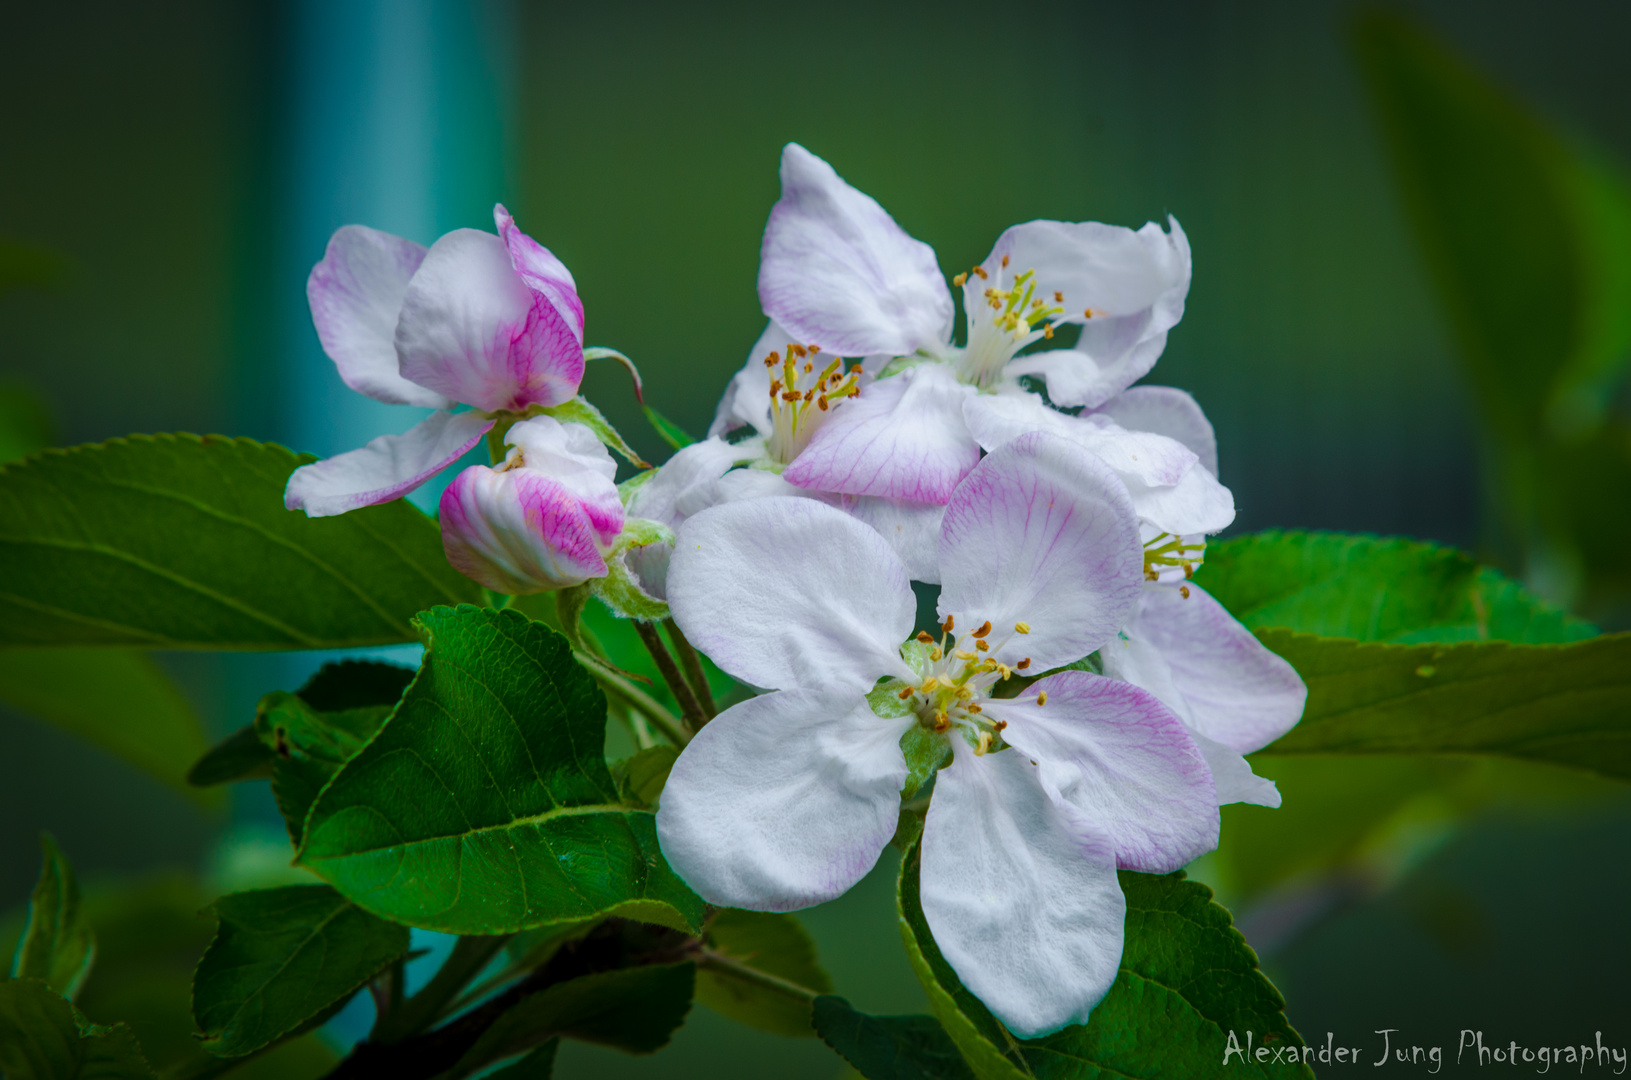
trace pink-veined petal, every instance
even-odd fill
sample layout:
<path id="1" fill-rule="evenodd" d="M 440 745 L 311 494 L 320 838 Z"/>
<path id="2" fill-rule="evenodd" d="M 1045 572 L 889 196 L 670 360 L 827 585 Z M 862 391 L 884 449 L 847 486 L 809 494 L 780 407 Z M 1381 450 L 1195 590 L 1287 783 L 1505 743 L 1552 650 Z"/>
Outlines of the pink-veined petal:
<path id="1" fill-rule="evenodd" d="M 508 248 L 496 235 L 464 228 L 445 235 L 432 246 L 408 288 L 396 330 L 396 345 L 404 377 L 485 411 L 556 405 L 573 397 L 583 376 L 583 349 L 572 328 L 546 296 L 533 292 L 513 269 Z"/>
<path id="2" fill-rule="evenodd" d="M 941 616 L 954 615 L 959 631 L 965 633 L 987 619 L 993 624 L 992 656 L 1012 664 L 1028 656 L 1035 672 L 1069 663 L 1094 651 L 1128 620 L 1141 592 L 1143 559 L 1136 516 L 1122 481 L 1102 462 L 1067 439 L 1035 431 L 1008 442 L 982 460 L 956 490 L 947 508 L 940 539 Z M 1030 627 L 1027 635 L 1012 632 L 1021 621 Z"/>
<path id="3" fill-rule="evenodd" d="M 1215 476 L 1219 475 L 1217 444 L 1213 427 L 1194 398 L 1183 390 L 1165 386 L 1139 385 L 1128 389 L 1104 404 L 1097 412 L 1109 417 L 1126 430 L 1159 434 L 1179 441 L 1197 455 L 1202 465 Z"/>
<path id="4" fill-rule="evenodd" d="M 1116 874 L 1115 854 L 1108 838 L 1072 808 L 1049 797 L 1041 785 L 1038 768 L 1016 749 L 977 757 L 961 738 L 952 740 L 957 758 L 938 773 L 923 833 L 920 890 L 924 916 L 942 954 L 962 981 L 1015 1035 L 1031 1039 L 1086 1020 L 1116 978 L 1123 945 L 1125 902 Z"/>
<path id="5" fill-rule="evenodd" d="M 883 537 L 901 560 L 912 580 L 938 584 L 940 580 L 938 557 L 940 528 L 946 508 L 941 505 L 875 497 L 842 495 L 829 497 L 843 510 L 871 527 Z"/>
<path id="6" fill-rule="evenodd" d="M 979 460 L 979 450 L 963 419 L 963 401 L 975 391 L 957 380 L 942 363 L 925 363 L 867 385 L 858 396 L 837 409 L 783 473 L 790 482 L 800 487 L 851 495 L 868 495 L 943 505 L 957 484 Z"/>
<path id="7" fill-rule="evenodd" d="M 575 586 L 608 573 L 602 550 L 608 522 L 604 506 L 597 515 L 575 492 L 550 475 L 522 467 L 500 472 L 486 466 L 471 466 L 460 473 L 441 496 L 439 519 L 448 562 L 465 575 L 499 593 L 521 595 Z M 622 524 L 622 507 L 616 505 L 614 539 Z"/>
<path id="8" fill-rule="evenodd" d="M 809 690 L 782 690 L 758 696 L 728 709 L 705 726 L 680 754 L 662 794 L 656 825 L 664 857 L 689 886 L 711 904 L 765 911 L 789 911 L 831 900 L 846 891 L 872 868 L 897 827 L 900 791 L 908 773 L 899 740 L 912 718 L 881 719 L 857 695 Z"/>
<path id="9" fill-rule="evenodd" d="M 284 500 L 289 510 L 303 510 L 311 517 L 332 516 L 365 506 L 388 502 L 408 493 L 451 464 L 476 445 L 495 422 L 475 412 L 455 414 L 439 410 L 403 434 L 379 436 L 361 448 L 300 467 L 289 477 Z"/>
<path id="10" fill-rule="evenodd" d="M 1167 873 L 1217 846 L 1219 822 L 1215 785 L 1204 757 L 1179 717 L 1153 695 L 1131 684 L 1079 671 L 1066 671 L 1044 678 L 1014 699 L 994 699 L 981 703 L 987 716 L 1007 722 L 1001 736 L 1039 765 L 1044 788 L 1075 807 L 1111 840 L 1120 867 L 1152 873 Z M 1041 693 L 1047 693 L 1046 705 L 1038 705 Z"/>
<path id="11" fill-rule="evenodd" d="M 1243 755 L 1262 748 L 1289 731 L 1301 717 L 1308 689 L 1290 664 L 1263 646 L 1261 642 L 1201 587 L 1191 583 L 1184 585 L 1151 585 L 1144 590 L 1141 607 L 1125 629 L 1128 637 L 1152 644 L 1170 668 L 1172 682 L 1188 707 L 1192 724 L 1198 732 Z"/>
<path id="12" fill-rule="evenodd" d="M 512 448 L 507 459 L 513 470 L 545 475 L 581 504 L 602 543 L 610 545 L 622 531 L 626 515 L 614 481 L 617 466 L 604 444 L 587 426 L 577 423 L 563 423 L 551 416 L 540 416 L 514 423 L 505 436 L 505 443 Z"/>
<path id="13" fill-rule="evenodd" d="M 830 165 L 797 144 L 787 144 L 781 160 L 782 196 L 773 208 L 763 238 L 758 289 L 764 313 L 796 335 L 800 344 L 815 344 L 835 354 L 852 357 L 874 354 L 908 355 L 923 347 L 938 348 L 948 342 L 955 307 L 931 247 L 910 237 L 873 199 L 843 182 Z"/>
<path id="14" fill-rule="evenodd" d="M 401 376 L 394 341 L 395 329 L 410 280 L 424 258 L 427 248 L 409 240 L 354 224 L 340 229 L 332 235 L 323 259 L 311 270 L 306 287 L 314 325 L 326 353 L 333 359 L 341 377 L 348 387 L 382 402 L 440 408 L 450 407 L 454 401 Z"/>
<path id="15" fill-rule="evenodd" d="M 565 322 L 581 346 L 584 330 L 584 309 L 571 273 L 556 256 L 518 228 L 512 217 L 502 204 L 495 204 L 494 211 L 495 224 L 510 256 L 512 267 L 524 283 L 533 291 L 545 297 Z"/>
<path id="16" fill-rule="evenodd" d="M 898 651 L 914 625 L 916 605 L 904 567 L 889 546 L 874 530 L 832 507 L 808 498 L 766 497 L 718 505 L 693 516 L 680 527 L 668 573 L 667 594 L 676 621 L 689 640 L 733 676 L 754 686 L 781 689 L 801 687 L 866 693 L 883 675 L 911 676 Z"/>
<path id="17" fill-rule="evenodd" d="M 749 448 L 734 446 L 719 438 L 710 438 L 680 449 L 630 497 L 627 509 L 628 516 L 653 520 L 675 529 L 690 516 L 722 501 L 716 489 L 720 479 L 732 465 L 752 455 Z M 666 599 L 668 570 L 673 548 L 666 543 L 654 543 L 629 549 L 624 559 L 648 594 L 659 599 Z"/>

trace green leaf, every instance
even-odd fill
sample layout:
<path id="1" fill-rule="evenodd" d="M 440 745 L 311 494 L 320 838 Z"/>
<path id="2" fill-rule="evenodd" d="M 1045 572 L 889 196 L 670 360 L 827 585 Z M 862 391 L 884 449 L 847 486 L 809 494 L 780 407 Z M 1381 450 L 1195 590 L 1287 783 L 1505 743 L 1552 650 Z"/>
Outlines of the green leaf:
<path id="1" fill-rule="evenodd" d="M 728 967 L 704 966 L 697 975 L 696 999 L 724 1016 L 754 1028 L 788 1036 L 812 1036 L 810 994 L 830 993 L 831 979 L 817 961 L 815 944 L 793 915 L 723 909 L 709 923 L 705 937 L 709 950 L 754 971 L 763 973 L 810 992 L 801 995 L 775 989 L 772 984 L 739 974 Z"/>
<path id="2" fill-rule="evenodd" d="M 669 774 L 679 754 L 679 750 L 673 746 L 660 745 L 641 750 L 627 760 L 612 765 L 613 774 L 624 797 L 642 806 L 655 808 Z"/>
<path id="3" fill-rule="evenodd" d="M 1303 720 L 1261 754 L 1422 753 L 1494 754 L 1569 766 L 1631 780 L 1631 633 L 1607 635 L 1569 645 L 1520 645 L 1498 642 L 1407 646 L 1322 638 L 1280 630 L 1259 631 L 1266 646 L 1289 661 L 1310 687 Z"/>
<path id="4" fill-rule="evenodd" d="M 480 587 L 450 568 L 434 522 L 403 500 L 318 520 L 283 508 L 282 491 L 291 471 L 311 458 L 245 439 L 166 435 L 140 436 L 44 454 L 0 469 L 0 646 L 120 645 L 164 648 L 307 649 L 389 644 L 414 640 L 411 616 L 430 605 L 476 599 Z"/>
<path id="5" fill-rule="evenodd" d="M 828 995 L 817 998 L 813 1008 L 813 1024 L 819 1036 L 868 1080 L 973 1080 L 974 1075 L 939 1021 L 931 1016 L 871 1016 L 854 1010 L 845 999 Z"/>
<path id="6" fill-rule="evenodd" d="M 1515 100 L 1404 17 L 1377 12 L 1360 20 L 1356 39 L 1360 62 L 1383 126 L 1410 216 L 1461 345 L 1465 365 L 1490 425 L 1502 438 L 1526 442 L 1544 429 L 1590 428 L 1603 416 L 1615 376 L 1631 351 L 1631 326 L 1624 308 L 1631 295 L 1631 195 L 1622 181 L 1569 147 Z"/>
<path id="7" fill-rule="evenodd" d="M 553 1067 L 559 1044 L 559 1039 L 550 1039 L 521 1059 L 490 1074 L 488 1080 L 550 1080 L 553 1074 Z"/>
<path id="8" fill-rule="evenodd" d="M 0 1073 L 12 1080 L 151 1080 L 153 1075 L 130 1028 L 122 1024 L 109 1026 L 93 1025 L 66 1000 L 40 980 L 16 979 L 0 982 Z"/>
<path id="9" fill-rule="evenodd" d="M 53 990 L 71 1001 L 76 998 L 90 970 L 96 951 L 95 936 L 82 911 L 79 888 L 70 865 L 49 833 L 42 833 L 40 840 L 43 854 L 41 873 L 30 899 L 28 921 L 16 949 L 11 969 L 12 978 L 41 979 Z"/>
<path id="10" fill-rule="evenodd" d="M 299 847 L 307 816 L 322 787 L 373 737 L 395 705 L 370 705 L 330 712 L 317 712 L 301 696 L 276 691 L 261 700 L 254 729 L 259 740 L 271 749 L 274 760 L 271 788 L 278 806 L 285 819 L 292 843 Z"/>
<path id="11" fill-rule="evenodd" d="M 296 693 L 305 703 L 318 712 L 330 713 L 376 706 L 393 707 L 413 680 L 415 669 L 395 664 L 373 661 L 345 660 L 323 665 Z"/>
<path id="12" fill-rule="evenodd" d="M 566 638 L 516 611 L 434 608 L 418 616 L 427 651 L 419 675 L 379 734 L 334 777 L 313 806 L 297 862 L 322 876 L 361 906 L 395 922 L 458 934 L 496 934 L 610 914 L 694 931 L 702 921 L 703 905 L 662 860 L 651 811 L 626 806 L 604 761 L 605 696 L 574 658 Z"/>
<path id="13" fill-rule="evenodd" d="M 271 748 L 260 738 L 253 725 L 246 725 L 216 744 L 193 765 L 186 777 L 188 783 L 201 788 L 237 781 L 271 778 L 276 757 Z"/>
<path id="14" fill-rule="evenodd" d="M 696 968 L 689 962 L 647 965 L 592 974 L 553 985 L 525 997 L 496 1020 L 447 1074 L 446 1078 L 461 1077 L 561 1035 L 634 1053 L 651 1053 L 665 1046 L 690 1010 Z"/>
<path id="15" fill-rule="evenodd" d="M 1211 544 L 1196 581 L 1249 628 L 1284 627 L 1303 632 L 1374 642 L 1424 643 L 1499 640 L 1536 644 L 1571 642 L 1595 636 L 1596 628 L 1534 597 L 1515 582 L 1451 548 L 1403 539 L 1333 533 L 1270 530 Z"/>
<path id="16" fill-rule="evenodd" d="M 172 678 L 147 654 L 126 650 L 63 648 L 0 649 L 0 700 L 21 712 L 54 725 L 114 755 L 197 800 L 202 796 L 186 784 L 186 764 L 198 758 L 209 745 L 199 718 Z M 206 804 L 214 805 L 214 797 L 203 797 Z"/>
<path id="17" fill-rule="evenodd" d="M 1307 1066 L 1223 1060 L 1230 1031 L 1243 1043 L 1248 1029 L 1270 1050 L 1304 1045 L 1285 1018 L 1283 998 L 1259 969 L 1256 956 L 1207 887 L 1176 874 L 1165 876 L 1118 872 L 1128 908 L 1119 976 L 1085 1025 L 1073 1025 L 1039 1039 L 1017 1040 L 962 986 L 934 942 L 923 916 L 918 890 L 919 848 L 903 859 L 899 890 L 900 924 L 909 957 L 930 998 L 932 1008 L 976 1075 L 986 1080 L 1032 1076 L 1044 1080 L 1181 1077 L 1191 1080 L 1210 1078 L 1313 1076 Z"/>
<path id="18" fill-rule="evenodd" d="M 217 935 L 200 962 L 195 976 L 193 1005 L 204 1048 L 219 1057 L 246 1055 L 299 1030 L 307 1023 L 337 1007 L 409 948 L 408 930 L 369 915 L 325 885 L 297 886 L 228 895 L 216 902 L 213 909 L 219 921 Z"/>
<path id="19" fill-rule="evenodd" d="M 686 432 L 679 426 L 649 405 L 644 405 L 643 410 L 647 420 L 662 440 L 676 451 L 683 449 L 687 446 L 695 444 L 697 440 Z"/>

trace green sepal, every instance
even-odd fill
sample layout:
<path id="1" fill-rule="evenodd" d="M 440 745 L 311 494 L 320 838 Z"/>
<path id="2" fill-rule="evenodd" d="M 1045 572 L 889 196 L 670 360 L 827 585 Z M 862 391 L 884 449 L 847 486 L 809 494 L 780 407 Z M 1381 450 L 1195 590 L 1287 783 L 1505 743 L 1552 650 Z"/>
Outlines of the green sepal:
<path id="1" fill-rule="evenodd" d="M 626 355 L 618 350 L 607 347 L 587 347 L 583 349 L 584 360 L 611 359 L 618 361 L 630 375 L 637 400 L 643 405 L 643 380 L 634 362 Z"/>
<path id="2" fill-rule="evenodd" d="M 905 371 L 926 363 L 937 362 L 936 358 L 918 352 L 910 355 L 895 357 L 875 376 L 879 380 L 897 375 Z"/>
<path id="3" fill-rule="evenodd" d="M 95 935 L 82 909 L 79 888 L 71 867 L 50 833 L 41 833 L 40 840 L 43 855 L 41 873 L 29 901 L 27 922 L 16 949 L 11 968 L 11 978 L 42 980 L 54 991 L 71 1001 L 76 998 L 90 971 L 96 952 Z"/>
<path id="4" fill-rule="evenodd" d="M 596 407 L 580 395 L 562 404 L 537 410 L 539 414 L 548 415 L 564 423 L 569 422 L 578 423 L 590 429 L 604 445 L 638 468 L 647 469 L 652 466 L 639 456 Z"/>
<path id="5" fill-rule="evenodd" d="M 677 451 L 694 444 L 698 441 L 673 422 L 649 405 L 644 405 L 643 410 L 648 422 L 664 442 Z"/>
<path id="6" fill-rule="evenodd" d="M 931 780 L 938 770 L 950 763 L 953 755 L 953 747 L 945 736 L 930 730 L 919 723 L 915 723 L 901 736 L 900 743 L 909 771 L 900 796 L 904 802 L 916 797 L 921 788 Z"/>
<path id="7" fill-rule="evenodd" d="M 638 473 L 617 485 L 618 496 L 621 504 L 626 508 L 642 488 L 656 477 L 660 470 L 652 468 Z"/>
<path id="8" fill-rule="evenodd" d="M 608 568 L 608 574 L 589 583 L 595 596 L 621 618 L 653 622 L 668 618 L 670 613 L 667 604 L 646 592 L 624 558 L 625 554 L 633 548 L 655 543 L 673 544 L 674 536 L 672 529 L 657 522 L 638 518 L 628 518 L 625 523 L 623 532 L 605 558 Z"/>

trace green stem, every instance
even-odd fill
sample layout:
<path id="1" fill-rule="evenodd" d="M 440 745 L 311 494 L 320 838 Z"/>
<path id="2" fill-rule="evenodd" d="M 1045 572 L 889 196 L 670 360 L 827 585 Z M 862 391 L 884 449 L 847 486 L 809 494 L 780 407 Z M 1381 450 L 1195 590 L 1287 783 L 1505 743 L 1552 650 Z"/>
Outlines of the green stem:
<path id="1" fill-rule="evenodd" d="M 805 1002 L 812 1002 L 820 995 L 816 992 L 787 980 L 752 967 L 732 958 L 704 948 L 697 954 L 696 963 L 699 969 L 716 971 L 780 994 Z"/>
<path id="2" fill-rule="evenodd" d="M 678 667 L 663 642 L 654 624 L 638 620 L 630 620 L 653 658 L 663 678 L 680 706 L 681 714 L 690 729 L 694 731 L 706 723 L 707 717 L 695 693 L 681 674 Z"/>
<path id="3" fill-rule="evenodd" d="M 483 970 L 509 939 L 511 935 L 460 936 L 447 959 L 421 990 L 381 1017 L 370 1037 L 371 1042 L 382 1044 L 396 1043 L 426 1030 L 440 1018 L 446 1005 L 456 997 L 459 991 Z"/>
<path id="4" fill-rule="evenodd" d="M 228 1058 L 207 1057 L 195 1060 L 191 1064 L 174 1070 L 166 1074 L 167 1080 L 212 1080 L 254 1060 L 268 1051 L 282 1045 L 284 1040 L 279 1040 L 246 1055 Z"/>
<path id="5" fill-rule="evenodd" d="M 608 670 L 599 662 L 584 665 L 605 689 L 621 697 L 629 704 L 640 711 L 677 747 L 683 747 L 690 739 L 680 720 L 660 703 L 623 677 Z"/>
<path id="6" fill-rule="evenodd" d="M 664 622 L 665 628 L 688 678 L 698 698 L 703 711 L 703 724 L 717 714 L 717 710 L 705 672 L 698 654 L 671 617 Z"/>

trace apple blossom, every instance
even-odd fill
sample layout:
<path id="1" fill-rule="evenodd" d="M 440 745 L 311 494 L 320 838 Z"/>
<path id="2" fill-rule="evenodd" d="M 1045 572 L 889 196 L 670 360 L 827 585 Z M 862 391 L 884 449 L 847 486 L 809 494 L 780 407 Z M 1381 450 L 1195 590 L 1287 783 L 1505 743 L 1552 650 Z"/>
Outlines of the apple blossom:
<path id="1" fill-rule="evenodd" d="M 1033 221 L 1006 229 L 983 264 L 952 280 L 963 291 L 967 328 L 966 345 L 952 344 L 954 304 L 931 247 L 910 237 L 874 200 L 845 183 L 827 163 L 796 144 L 788 144 L 781 160 L 782 196 L 772 211 L 763 242 L 758 292 L 766 314 L 801 340 L 844 356 L 888 355 L 901 358 L 862 402 L 834 418 L 783 475 L 794 485 L 835 492 L 943 502 L 980 453 L 962 415 L 966 400 L 1029 374 L 1043 378 L 1056 405 L 1099 406 L 1148 372 L 1164 348 L 1167 332 L 1181 317 L 1191 275 L 1188 242 L 1174 218 L 1167 233 L 1153 222 L 1136 231 L 1094 223 Z M 1075 347 L 1020 354 L 1022 349 L 1051 337 L 1062 324 L 1081 327 Z"/>
<path id="2" fill-rule="evenodd" d="M 469 228 L 449 232 L 429 247 L 355 224 L 338 230 L 308 280 L 308 297 L 319 338 L 347 386 L 379 401 L 438 409 L 404 434 L 377 437 L 362 448 L 299 468 L 290 478 L 284 499 L 288 508 L 323 517 L 397 498 L 412 491 L 472 448 L 503 414 L 559 405 L 575 396 L 584 370 L 583 309 L 570 272 L 556 257 L 521 231 L 501 204 L 493 209 L 498 235 Z M 469 411 L 451 412 L 459 403 L 473 407 Z"/>
<path id="3" fill-rule="evenodd" d="M 616 465 L 597 436 L 584 426 L 541 416 L 512 424 L 505 437 L 510 448 L 503 463 L 495 467 L 476 465 L 463 470 L 444 492 L 439 503 L 443 542 L 449 562 L 465 575 L 500 593 L 516 595 L 570 587 L 608 574 L 607 558 L 623 529 L 626 517 L 614 480 Z"/>
<path id="4" fill-rule="evenodd" d="M 1126 683 L 1072 669 L 1044 677 L 1012 699 L 992 695 L 1007 678 L 1066 665 L 1100 648 L 1128 618 L 1142 591 L 1142 563 L 1135 515 L 1124 487 L 1102 462 L 1058 436 L 1036 432 L 1011 441 L 982 460 L 952 493 L 939 534 L 942 634 L 908 640 L 916 610 L 905 566 L 877 532 L 816 500 L 769 497 L 714 506 L 680 526 L 668 578 L 669 605 L 686 636 L 735 678 L 770 691 L 727 710 L 699 731 L 675 763 L 657 815 L 658 835 L 668 862 L 709 902 L 759 910 L 793 910 L 843 893 L 871 868 L 894 832 L 910 770 L 903 742 L 928 743 L 942 755 L 922 838 L 922 899 L 931 930 L 957 975 L 1017 1034 L 1032 1037 L 1084 1019 L 1116 978 L 1125 913 L 1115 868 L 1169 872 L 1216 845 L 1219 812 L 1210 771 L 1181 721 L 1154 696 Z"/>

